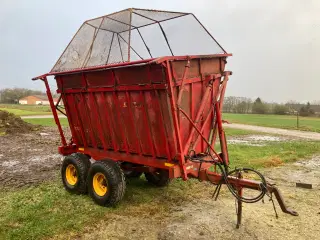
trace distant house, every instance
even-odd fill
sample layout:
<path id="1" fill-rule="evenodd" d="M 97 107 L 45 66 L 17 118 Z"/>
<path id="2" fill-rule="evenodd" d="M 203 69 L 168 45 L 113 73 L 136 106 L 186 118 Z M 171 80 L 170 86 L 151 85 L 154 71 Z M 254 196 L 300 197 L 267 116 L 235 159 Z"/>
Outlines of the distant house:
<path id="1" fill-rule="evenodd" d="M 48 105 L 50 104 L 47 96 L 45 95 L 34 95 L 30 96 L 27 96 L 23 98 L 19 99 L 19 104 L 28 105 Z M 53 98 L 54 104 L 56 104 L 58 100 L 57 98 Z"/>

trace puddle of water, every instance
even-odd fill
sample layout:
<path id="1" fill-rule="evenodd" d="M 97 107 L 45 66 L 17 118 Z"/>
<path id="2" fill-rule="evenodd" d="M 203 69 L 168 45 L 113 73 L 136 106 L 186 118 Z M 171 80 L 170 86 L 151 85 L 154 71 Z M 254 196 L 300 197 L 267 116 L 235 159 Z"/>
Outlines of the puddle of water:
<path id="1" fill-rule="evenodd" d="M 36 162 L 40 162 L 47 161 L 49 159 L 55 159 L 59 158 L 60 160 L 61 156 L 62 155 L 56 154 L 51 154 L 53 155 L 39 156 L 34 156 L 28 159 L 30 160 L 27 161 Z"/>
<path id="2" fill-rule="evenodd" d="M 46 133 L 42 133 L 41 131 L 40 135 L 43 136 L 49 136 L 51 134 Z"/>
<path id="3" fill-rule="evenodd" d="M 242 144 L 252 146 L 264 146 L 266 145 L 258 142 L 256 142 L 247 140 L 239 139 L 230 139 L 229 141 L 228 139 L 228 144 Z"/>
<path id="4" fill-rule="evenodd" d="M 44 160 L 45 160 L 46 157 L 40 156 L 36 156 L 31 158 L 30 157 L 29 161 L 36 162 L 40 162 Z"/>
<path id="5" fill-rule="evenodd" d="M 248 136 L 240 138 L 236 138 L 228 140 L 228 143 L 231 144 L 243 144 L 253 146 L 265 146 L 264 142 L 276 142 L 283 141 L 286 139 L 281 137 L 276 136 L 258 135 L 250 135 L 252 136 Z"/>
<path id="6" fill-rule="evenodd" d="M 313 169 L 318 168 L 320 167 L 320 158 L 318 155 L 317 157 L 313 157 L 311 160 L 307 160 L 299 161 L 295 163 L 293 164 L 297 166 L 302 166 L 304 167 Z"/>
<path id="7" fill-rule="evenodd" d="M 251 135 L 253 136 L 248 136 L 247 139 L 255 141 L 279 141 L 284 140 L 279 137 L 275 136 L 270 136 L 256 135 Z"/>
<path id="8" fill-rule="evenodd" d="M 0 165 L 3 167 L 12 167 L 20 163 L 17 161 L 5 161 Z"/>

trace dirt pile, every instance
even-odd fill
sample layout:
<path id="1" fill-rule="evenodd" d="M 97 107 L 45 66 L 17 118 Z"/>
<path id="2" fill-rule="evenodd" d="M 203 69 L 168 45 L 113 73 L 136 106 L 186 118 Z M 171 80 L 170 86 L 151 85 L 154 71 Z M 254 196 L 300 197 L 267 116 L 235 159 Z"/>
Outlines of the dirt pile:
<path id="1" fill-rule="evenodd" d="M 24 121 L 19 117 L 13 114 L 6 111 L 0 110 L 0 135 L 8 134 L 21 133 L 26 133 L 34 130 L 36 128 L 33 125 Z"/>

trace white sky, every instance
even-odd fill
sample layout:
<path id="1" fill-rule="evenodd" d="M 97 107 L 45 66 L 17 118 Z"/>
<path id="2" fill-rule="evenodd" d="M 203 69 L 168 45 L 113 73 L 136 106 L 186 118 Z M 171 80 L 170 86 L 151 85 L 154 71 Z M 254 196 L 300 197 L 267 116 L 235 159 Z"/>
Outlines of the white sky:
<path id="1" fill-rule="evenodd" d="M 320 62 L 320 1 L 314 0 L 280 0 L 276 1 L 264 0 L 207 0 L 187 1 L 173 0 L 149 1 L 137 0 L 133 1 L 125 0 L 111 1 L 101 0 L 53 0 L 0 0 L 0 88 L 11 87 L 23 87 L 43 90 L 43 84 L 39 82 L 32 82 L 31 78 L 49 71 L 64 49 L 76 31 L 85 20 L 131 7 L 188 12 L 194 13 L 205 26 L 226 50 L 234 55 L 228 61 L 228 69 L 233 71 L 234 75 L 230 79 L 226 95 L 244 96 L 254 98 L 258 96 L 267 101 L 277 101 L 282 102 L 293 99 L 300 101 L 307 101 L 320 100 L 320 75 L 317 66 Z"/>

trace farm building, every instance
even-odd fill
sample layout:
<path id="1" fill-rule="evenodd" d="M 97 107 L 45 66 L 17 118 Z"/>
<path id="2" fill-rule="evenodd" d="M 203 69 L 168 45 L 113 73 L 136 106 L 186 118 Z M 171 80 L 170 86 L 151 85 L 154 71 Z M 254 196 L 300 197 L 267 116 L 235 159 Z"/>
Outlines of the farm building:
<path id="1" fill-rule="evenodd" d="M 27 96 L 23 98 L 19 99 L 19 104 L 28 105 L 48 105 L 50 104 L 47 96 L 45 95 L 34 95 L 30 96 Z M 57 98 L 53 98 L 54 102 L 54 104 L 56 104 L 58 100 Z"/>

